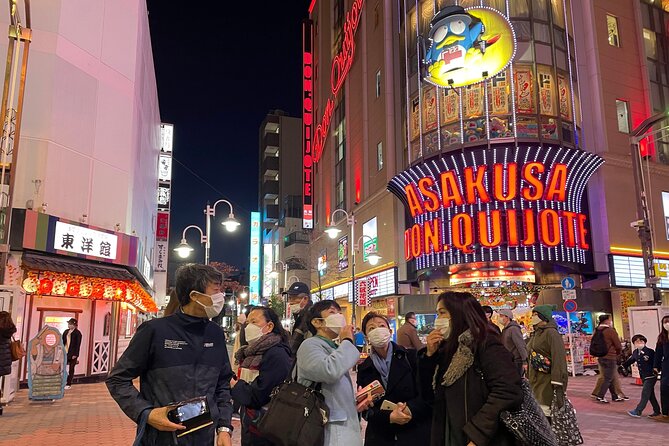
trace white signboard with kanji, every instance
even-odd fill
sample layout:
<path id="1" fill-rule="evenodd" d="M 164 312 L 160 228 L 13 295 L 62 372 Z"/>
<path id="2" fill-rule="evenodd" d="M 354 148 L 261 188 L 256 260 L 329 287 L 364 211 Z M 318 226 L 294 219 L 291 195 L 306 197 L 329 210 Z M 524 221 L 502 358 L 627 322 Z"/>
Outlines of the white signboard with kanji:
<path id="1" fill-rule="evenodd" d="M 60 221 L 56 221 L 53 249 L 70 252 L 83 255 L 113 260 L 116 259 L 117 253 L 118 238 L 116 235 Z"/>

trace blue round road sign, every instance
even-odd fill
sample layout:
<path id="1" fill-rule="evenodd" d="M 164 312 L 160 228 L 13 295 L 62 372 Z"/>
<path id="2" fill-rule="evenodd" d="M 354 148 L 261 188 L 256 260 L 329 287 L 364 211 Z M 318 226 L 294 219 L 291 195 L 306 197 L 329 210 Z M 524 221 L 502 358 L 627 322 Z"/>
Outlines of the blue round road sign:
<path id="1" fill-rule="evenodd" d="M 577 304 L 575 300 L 565 300 L 563 304 L 563 307 L 565 311 L 569 313 L 574 312 L 578 309 Z"/>
<path id="2" fill-rule="evenodd" d="M 574 289 L 576 284 L 574 279 L 570 277 L 566 277 L 562 279 L 561 284 L 564 290 L 570 290 Z"/>

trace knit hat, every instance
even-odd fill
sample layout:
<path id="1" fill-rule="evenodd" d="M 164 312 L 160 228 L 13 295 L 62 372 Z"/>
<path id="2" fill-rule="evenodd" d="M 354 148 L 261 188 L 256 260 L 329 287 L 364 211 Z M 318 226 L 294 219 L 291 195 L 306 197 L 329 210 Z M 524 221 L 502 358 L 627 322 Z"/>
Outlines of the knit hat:
<path id="1" fill-rule="evenodd" d="M 497 310 L 497 312 L 499 315 L 503 315 L 509 318 L 509 319 L 513 319 L 513 311 L 510 309 L 501 309 Z"/>
<path id="2" fill-rule="evenodd" d="M 546 305 L 539 305 L 534 307 L 531 311 L 538 314 L 544 321 L 548 322 L 552 320 L 552 311 L 556 310 L 558 306 L 554 305 L 544 304 Z"/>

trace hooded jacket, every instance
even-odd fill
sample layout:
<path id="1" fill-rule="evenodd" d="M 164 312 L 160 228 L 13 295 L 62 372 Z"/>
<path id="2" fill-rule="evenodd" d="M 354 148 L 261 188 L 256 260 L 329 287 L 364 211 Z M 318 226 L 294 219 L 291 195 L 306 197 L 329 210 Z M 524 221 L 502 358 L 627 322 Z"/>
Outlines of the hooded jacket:
<path id="1" fill-rule="evenodd" d="M 16 332 L 16 327 L 12 326 L 4 329 L 0 329 L 0 376 L 9 375 L 11 372 L 12 361 L 11 350 L 10 344 L 12 335 Z"/>
<path id="2" fill-rule="evenodd" d="M 550 408 L 553 397 L 553 385 L 561 385 L 563 389 L 566 392 L 568 380 L 568 375 L 566 357 L 566 352 L 563 340 L 557 329 L 557 325 L 553 320 L 542 326 L 535 326 L 535 330 L 530 339 L 527 346 L 530 357 L 535 352 L 542 355 L 550 360 L 550 372 L 547 373 L 539 370 L 532 366 L 532 360 L 528 368 L 528 378 L 535 397 L 545 411 Z"/>
<path id="3" fill-rule="evenodd" d="M 193 398 L 206 396 L 214 424 L 184 436 L 175 443 L 172 432 L 161 432 L 147 425 L 141 445 L 169 445 L 174 444 L 200 446 L 214 445 L 214 430 L 219 427 L 231 427 L 232 408 L 229 383 L 232 376 L 223 329 L 206 318 L 192 317 L 179 310 L 168 317 L 153 319 L 142 324 L 107 379 L 106 384 L 112 396 L 126 415 L 135 422 L 139 422 L 143 412 Z M 135 388 L 132 382 L 135 377 L 140 377 L 140 392 Z"/>
<path id="4" fill-rule="evenodd" d="M 514 362 L 522 362 L 526 361 L 528 356 L 526 344 L 523 338 L 521 329 L 518 323 L 512 320 L 511 320 L 507 326 L 502 330 L 502 342 L 504 345 L 512 354 Z"/>

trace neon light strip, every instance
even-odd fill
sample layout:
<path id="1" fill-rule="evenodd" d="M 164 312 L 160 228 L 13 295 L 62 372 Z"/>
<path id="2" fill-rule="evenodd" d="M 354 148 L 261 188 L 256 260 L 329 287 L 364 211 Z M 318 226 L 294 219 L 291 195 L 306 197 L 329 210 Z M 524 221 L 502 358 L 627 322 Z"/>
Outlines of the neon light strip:
<path id="1" fill-rule="evenodd" d="M 409 77 L 409 69 L 408 46 L 408 25 L 406 21 L 407 7 L 407 0 L 404 0 L 404 4 L 405 24 L 404 28 L 405 40 L 405 69 L 406 101 L 406 115 L 407 137 L 407 160 L 410 165 L 413 160 L 411 154 L 411 107 Z"/>
<path id="2" fill-rule="evenodd" d="M 419 1 L 415 0 L 416 22 L 416 34 L 417 40 L 416 44 L 417 54 L 417 75 L 418 87 L 419 109 L 419 157 L 423 158 L 423 129 L 422 125 L 423 103 L 422 95 L 421 76 L 421 62 L 420 39 L 420 18 Z"/>
<path id="3" fill-rule="evenodd" d="M 309 14 L 312 14 L 316 4 L 317 0 L 311 0 L 310 6 L 309 6 L 308 10 Z"/>

